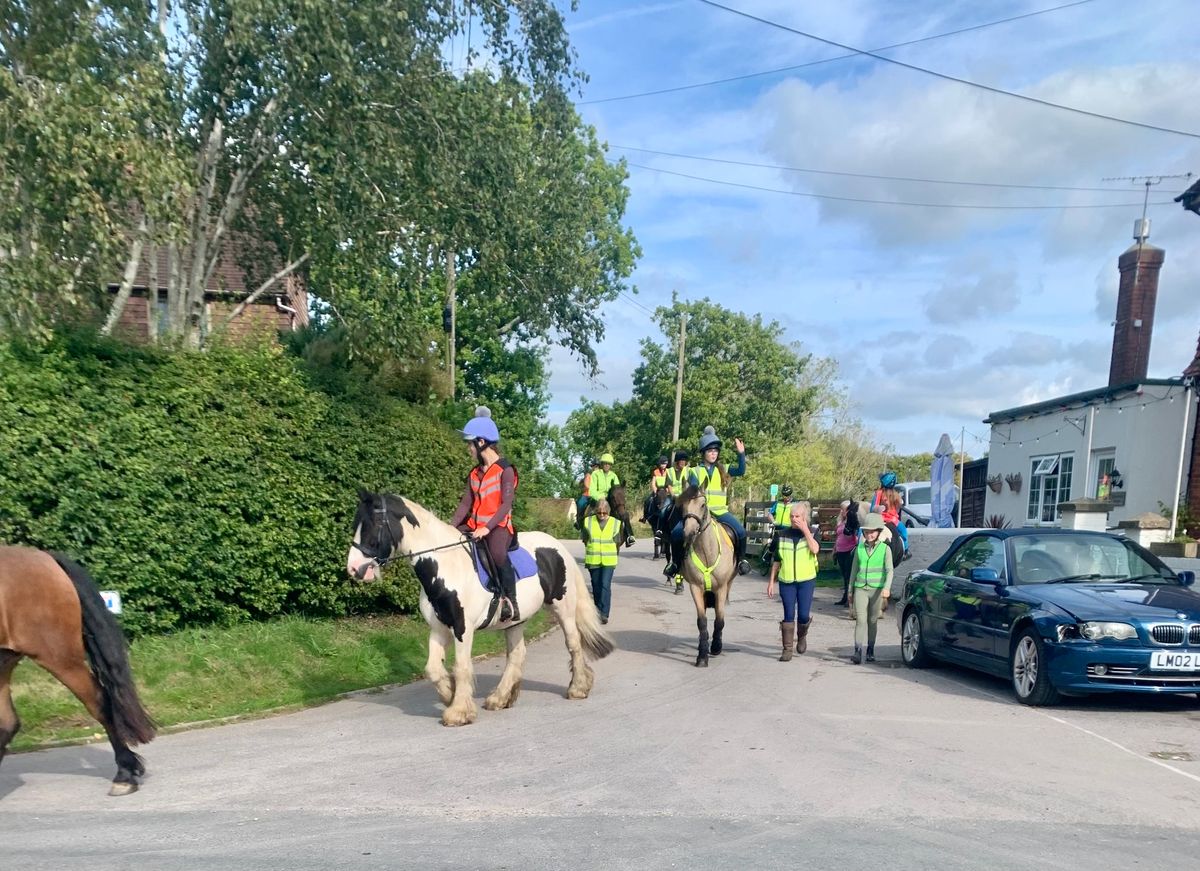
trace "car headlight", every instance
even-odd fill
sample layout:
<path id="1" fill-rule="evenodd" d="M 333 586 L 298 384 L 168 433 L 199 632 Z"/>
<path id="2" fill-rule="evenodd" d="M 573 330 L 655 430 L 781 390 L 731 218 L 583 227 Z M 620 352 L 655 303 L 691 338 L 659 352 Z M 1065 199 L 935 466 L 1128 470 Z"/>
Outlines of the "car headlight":
<path id="1" fill-rule="evenodd" d="M 1080 632 L 1083 638 L 1094 641 L 1103 639 L 1124 640 L 1137 638 L 1137 632 L 1134 626 L 1126 623 L 1116 622 L 1085 622 L 1080 624 Z"/>

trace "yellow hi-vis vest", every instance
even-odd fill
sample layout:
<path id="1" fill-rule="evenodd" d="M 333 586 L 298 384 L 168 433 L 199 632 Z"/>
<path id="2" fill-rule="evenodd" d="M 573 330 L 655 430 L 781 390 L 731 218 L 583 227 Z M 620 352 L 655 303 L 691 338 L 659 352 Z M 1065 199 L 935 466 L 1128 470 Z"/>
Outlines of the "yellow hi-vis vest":
<path id="1" fill-rule="evenodd" d="M 811 553 L 806 540 L 802 537 L 797 539 L 784 536 L 779 539 L 777 559 L 781 563 L 777 578 L 780 583 L 792 583 L 815 580 L 818 570 L 817 556 Z"/>
<path id="2" fill-rule="evenodd" d="M 667 470 L 667 482 L 671 486 L 674 496 L 680 495 L 685 487 L 687 478 L 690 471 L 690 467 L 685 465 L 682 470 L 678 470 L 673 467 Z"/>
<path id="3" fill-rule="evenodd" d="M 773 513 L 773 521 L 776 527 L 785 528 L 791 528 L 791 512 L 794 503 L 790 503 L 776 502 Z"/>
<path id="4" fill-rule="evenodd" d="M 614 517 L 610 516 L 604 526 L 601 525 L 595 515 L 589 515 L 585 523 L 585 527 L 589 537 L 587 542 L 584 562 L 586 567 L 599 567 L 616 566 L 618 561 L 617 536 L 622 524 Z"/>
<path id="5" fill-rule="evenodd" d="M 655 493 L 659 489 L 667 486 L 669 478 L 667 471 L 660 472 L 656 467 L 652 475 L 652 483 Z"/>
<path id="6" fill-rule="evenodd" d="M 619 484 L 619 479 L 615 472 L 610 471 L 606 473 L 603 469 L 597 469 L 591 472 L 589 491 L 589 497 L 597 502 L 607 497 L 611 489 Z"/>
<path id="7" fill-rule="evenodd" d="M 852 579 L 854 588 L 863 588 L 880 589 L 886 584 L 886 555 L 889 547 L 883 542 L 877 542 L 873 551 L 869 555 L 864 543 L 860 542 L 857 547 L 858 575 Z"/>
<path id="8" fill-rule="evenodd" d="M 706 499 L 710 513 L 717 517 L 728 513 L 728 497 L 722 483 L 721 470 L 729 467 L 718 464 L 712 467 L 711 473 L 706 465 L 694 467 L 691 471 L 695 476 L 701 489 L 705 491 Z"/>

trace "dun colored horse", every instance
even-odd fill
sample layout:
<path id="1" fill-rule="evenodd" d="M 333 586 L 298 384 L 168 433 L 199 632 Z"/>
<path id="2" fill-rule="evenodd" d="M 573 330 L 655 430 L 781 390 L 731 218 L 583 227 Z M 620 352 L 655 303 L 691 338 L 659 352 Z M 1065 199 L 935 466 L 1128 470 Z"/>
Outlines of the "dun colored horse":
<path id="1" fill-rule="evenodd" d="M 478 713 L 473 699 L 474 680 L 472 650 L 475 631 L 489 629 L 505 631 L 508 657 L 499 684 L 483 704 L 488 711 L 511 707 L 518 698 L 526 652 L 522 623 L 503 622 L 495 606 L 493 594 L 481 584 L 468 543 L 463 534 L 414 501 L 393 495 L 362 492 L 354 523 L 353 538 L 346 563 L 350 576 L 367 582 L 376 578 L 382 565 L 396 558 L 409 558 L 421 587 L 419 608 L 430 629 L 428 658 L 425 671 L 446 708 L 442 716 L 443 725 L 458 726 L 474 722 Z M 540 532 L 521 532 L 520 541 L 536 565 L 536 571 L 517 582 L 518 607 L 524 620 L 546 606 L 562 628 L 570 658 L 571 678 L 566 697 L 584 700 L 593 688 L 594 675 L 585 658 L 601 659 L 613 651 L 613 643 L 601 628 L 598 613 L 576 561 L 555 538 Z M 452 643 L 456 652 L 453 676 L 445 668 L 446 651 Z"/>
<path id="2" fill-rule="evenodd" d="M 696 609 L 699 637 L 696 667 L 708 667 L 710 655 L 717 656 L 722 652 L 725 607 L 736 571 L 733 542 L 725 527 L 711 516 L 704 492 L 691 484 L 679 498 L 676 508 L 683 520 L 684 556 L 680 569 L 690 588 Z M 710 645 L 706 610 L 711 606 L 715 613 L 712 637 Z"/>
<path id="3" fill-rule="evenodd" d="M 0 761 L 21 723 L 13 705 L 10 682 L 15 666 L 26 656 L 50 672 L 80 699 L 91 715 L 103 725 L 113 749 L 118 767 L 109 795 L 123 795 L 136 791 L 144 769 L 143 761 L 129 746 L 147 743 L 155 737 L 155 727 L 141 703 L 130 671 L 125 638 L 116 620 L 107 609 L 93 580 L 81 566 L 62 556 L 24 547 L 0 547 Z"/>

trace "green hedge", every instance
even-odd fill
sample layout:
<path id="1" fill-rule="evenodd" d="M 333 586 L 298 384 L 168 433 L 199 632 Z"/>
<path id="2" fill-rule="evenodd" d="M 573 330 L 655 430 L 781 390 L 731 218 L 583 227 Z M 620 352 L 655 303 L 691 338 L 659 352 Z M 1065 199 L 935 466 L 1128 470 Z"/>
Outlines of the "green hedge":
<path id="1" fill-rule="evenodd" d="M 451 511 L 460 493 L 467 460 L 453 432 L 424 410 L 384 396 L 354 401 L 318 390 L 305 364 L 276 347 L 218 348 L 203 354 L 171 353 L 71 335 L 39 348 L 0 343 L 0 541 L 62 550 L 85 562 L 103 587 L 122 591 L 125 624 L 134 634 L 298 613 L 329 615 L 414 608 L 418 592 L 410 573 L 401 569 L 383 584 L 363 586 L 347 582 L 344 565 L 359 485 L 407 494 L 439 512 Z"/>

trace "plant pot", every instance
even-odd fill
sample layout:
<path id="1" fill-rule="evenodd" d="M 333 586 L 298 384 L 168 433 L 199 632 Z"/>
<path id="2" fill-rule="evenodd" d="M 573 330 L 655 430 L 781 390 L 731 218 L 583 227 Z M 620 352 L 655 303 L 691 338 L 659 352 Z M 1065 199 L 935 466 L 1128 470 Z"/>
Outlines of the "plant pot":
<path id="1" fill-rule="evenodd" d="M 1151 552 L 1160 557 L 1182 558 L 1195 559 L 1200 551 L 1200 542 L 1194 540 L 1183 542 L 1155 542 L 1150 545 Z"/>

